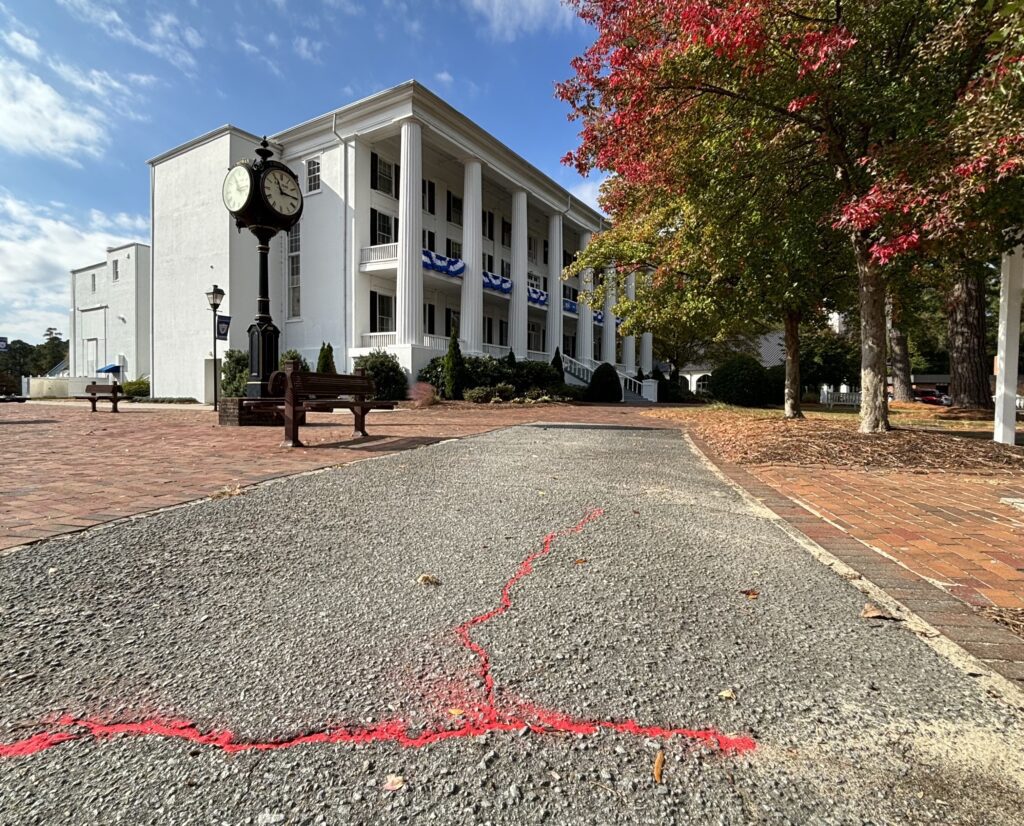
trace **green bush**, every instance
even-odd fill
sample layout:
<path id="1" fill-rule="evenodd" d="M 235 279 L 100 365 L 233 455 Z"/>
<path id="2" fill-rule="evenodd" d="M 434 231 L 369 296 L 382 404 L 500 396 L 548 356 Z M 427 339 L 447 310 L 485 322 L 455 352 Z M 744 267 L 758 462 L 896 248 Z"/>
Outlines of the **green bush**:
<path id="1" fill-rule="evenodd" d="M 503 401 L 509 401 L 515 397 L 515 388 L 513 384 L 505 382 L 495 384 L 494 391 L 495 395 Z"/>
<path id="2" fill-rule="evenodd" d="M 290 349 L 281 353 L 279 361 L 279 369 L 284 371 L 287 361 L 299 361 L 299 370 L 302 372 L 310 372 L 310 368 L 308 363 L 302 355 L 296 349 Z"/>
<path id="3" fill-rule="evenodd" d="M 659 382 L 665 381 L 666 377 L 659 367 L 655 366 L 652 371 L 650 378 Z"/>
<path id="4" fill-rule="evenodd" d="M 144 398 L 150 396 L 150 381 L 147 379 L 140 379 L 126 382 L 122 385 L 122 389 L 126 397 L 131 398 Z"/>
<path id="5" fill-rule="evenodd" d="M 465 367 L 458 338 L 455 334 L 449 337 L 448 350 L 443 363 L 443 390 L 445 398 L 456 400 L 462 399 L 465 386 Z"/>
<path id="6" fill-rule="evenodd" d="M 769 380 L 767 372 L 757 359 L 748 354 L 736 354 L 726 359 L 712 372 L 709 382 L 709 392 L 713 398 L 724 403 L 747 407 L 757 407 L 766 404 L 769 392 Z"/>
<path id="7" fill-rule="evenodd" d="M 333 348 L 331 344 L 323 341 L 318 356 L 316 372 L 326 374 L 337 374 L 336 368 L 333 355 Z"/>
<path id="8" fill-rule="evenodd" d="M 432 385 L 440 396 L 443 391 L 443 370 L 444 356 L 437 356 L 429 361 L 428 364 L 421 369 L 417 376 L 417 381 L 423 383 Z"/>
<path id="9" fill-rule="evenodd" d="M 547 391 L 561 386 L 563 382 L 550 363 L 531 361 L 510 361 L 506 358 L 496 359 L 486 356 L 467 356 L 462 358 L 462 388 L 511 386 L 513 390 L 509 396 L 522 395 L 533 386 Z M 434 386 L 443 398 L 449 398 L 445 382 L 445 356 L 434 357 L 419 373 L 416 379 Z"/>
<path id="10" fill-rule="evenodd" d="M 637 381 L 644 381 L 646 377 L 644 375 L 642 368 L 638 368 L 635 377 Z"/>
<path id="11" fill-rule="evenodd" d="M 560 350 L 557 346 L 550 364 L 558 376 L 559 383 L 564 384 L 564 365 L 560 351 Z"/>
<path id="12" fill-rule="evenodd" d="M 613 366 L 606 362 L 599 365 L 592 375 L 591 380 L 586 390 L 585 399 L 590 402 L 613 403 L 622 401 L 622 390 L 618 375 Z"/>
<path id="13" fill-rule="evenodd" d="M 674 381 L 670 378 L 663 378 L 658 381 L 657 402 L 672 403 L 678 403 L 684 401 L 684 393 L 678 378 Z M 673 371 L 675 375 L 679 375 Z"/>
<path id="14" fill-rule="evenodd" d="M 587 388 L 574 385 L 563 384 L 563 385 L 553 390 L 552 395 L 559 399 L 569 401 L 582 401 L 585 399 Z"/>
<path id="15" fill-rule="evenodd" d="M 785 364 L 779 364 L 766 369 L 767 378 L 765 403 L 772 405 L 783 405 L 785 398 L 785 381 L 786 369 Z"/>
<path id="16" fill-rule="evenodd" d="M 226 397 L 245 397 L 249 370 L 248 355 L 247 351 L 229 349 L 224 353 L 221 368 L 221 396 Z"/>
<path id="17" fill-rule="evenodd" d="M 523 393 L 533 387 L 545 390 L 560 386 L 564 381 L 550 363 L 526 360 L 516 364 L 510 381 L 516 388 L 517 393 Z"/>
<path id="18" fill-rule="evenodd" d="M 475 387 L 464 391 L 464 399 L 470 402 L 480 404 L 488 403 L 496 396 L 494 387 L 481 386 L 483 387 Z"/>
<path id="19" fill-rule="evenodd" d="M 368 376 L 373 378 L 376 388 L 374 398 L 381 400 L 401 401 L 406 399 L 408 395 L 408 383 L 406 375 L 395 355 L 378 349 L 366 355 L 355 357 L 355 368 L 364 370 Z"/>
<path id="20" fill-rule="evenodd" d="M 517 360 L 515 355 L 511 348 L 505 358 L 505 362 L 506 362 L 508 366 L 513 368 L 517 365 Z"/>

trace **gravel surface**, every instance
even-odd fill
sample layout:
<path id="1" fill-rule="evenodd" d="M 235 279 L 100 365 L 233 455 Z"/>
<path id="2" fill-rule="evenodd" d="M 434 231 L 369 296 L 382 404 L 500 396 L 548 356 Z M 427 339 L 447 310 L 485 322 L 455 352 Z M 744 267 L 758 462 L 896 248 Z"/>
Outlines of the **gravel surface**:
<path id="1" fill-rule="evenodd" d="M 748 735 L 758 746 L 739 755 L 687 737 L 654 737 L 602 729 L 591 735 L 523 729 L 450 739 L 411 749 L 392 742 L 307 744 L 281 750 L 228 753 L 213 745 L 152 736 L 82 737 L 27 756 L 0 758 L 0 823 L 142 823 L 253 824 L 422 822 L 457 823 L 1019 823 L 1024 804 L 1024 721 L 898 623 L 859 619 L 865 597 L 823 566 L 707 469 L 675 432 L 576 425 L 520 427 L 266 485 L 247 492 L 44 543 L 0 558 L 0 745 L 45 732 L 82 733 L 55 720 L 62 715 L 112 724 L 187 719 L 202 733 L 230 731 L 230 743 L 280 741 L 312 732 L 379 730 L 383 721 L 399 721 L 407 737 L 462 726 L 489 707 L 479 656 L 460 642 L 455 627 L 500 605 L 501 589 L 528 555 L 542 550 L 545 537 L 604 509 L 578 532 L 559 537 L 510 592 L 512 607 L 468 632 L 490 657 L 494 709 L 538 729 L 539 714 Z M 660 750 L 665 758 L 660 785 L 651 771 Z M 401 789 L 385 791 L 389 774 L 402 777 Z M 426 573 L 441 584 L 417 582 Z"/>

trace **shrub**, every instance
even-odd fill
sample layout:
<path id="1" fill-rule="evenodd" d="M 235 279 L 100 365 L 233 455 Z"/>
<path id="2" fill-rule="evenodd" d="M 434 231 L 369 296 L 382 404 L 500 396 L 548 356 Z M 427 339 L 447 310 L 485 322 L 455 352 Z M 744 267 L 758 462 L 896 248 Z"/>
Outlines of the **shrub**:
<path id="1" fill-rule="evenodd" d="M 147 379 L 140 379 L 126 382 L 121 386 L 126 397 L 131 398 L 142 398 L 150 396 L 150 381 Z"/>
<path id="2" fill-rule="evenodd" d="M 770 367 L 766 371 L 767 378 L 765 403 L 773 405 L 780 405 L 784 404 L 785 396 L 785 382 L 786 368 L 784 363 Z"/>
<path id="3" fill-rule="evenodd" d="M 526 390 L 525 397 L 529 400 L 535 401 L 547 396 L 547 390 L 537 387 L 533 387 Z"/>
<path id="4" fill-rule="evenodd" d="M 678 378 L 674 381 L 670 378 L 663 378 L 658 381 L 658 387 L 657 398 L 658 402 L 673 403 L 677 403 L 684 400 L 683 390 Z M 673 371 L 676 376 L 679 375 Z"/>
<path id="5" fill-rule="evenodd" d="M 20 380 L 11 373 L 5 372 L 0 372 L 0 395 L 15 395 L 21 393 L 21 385 Z"/>
<path id="6" fill-rule="evenodd" d="M 562 386 L 557 388 L 553 391 L 553 395 L 557 398 L 568 401 L 584 401 L 588 389 L 583 387 L 574 385 L 563 384 Z"/>
<path id="7" fill-rule="evenodd" d="M 421 369 L 417 376 L 417 381 L 423 383 L 432 385 L 439 393 L 443 393 L 444 380 L 443 365 L 445 356 L 437 356 Z"/>
<path id="8" fill-rule="evenodd" d="M 310 368 L 308 363 L 298 350 L 290 349 L 285 351 L 280 355 L 279 364 L 279 369 L 284 371 L 287 361 L 299 361 L 299 370 L 302 372 L 310 372 Z"/>
<path id="9" fill-rule="evenodd" d="M 487 356 L 465 356 L 463 360 L 463 367 L 464 387 L 492 386 L 510 380 L 512 374 L 506 362 Z"/>
<path id="10" fill-rule="evenodd" d="M 665 381 L 666 377 L 659 367 L 655 366 L 652 371 L 650 378 L 659 382 Z"/>
<path id="11" fill-rule="evenodd" d="M 494 390 L 496 396 L 503 401 L 510 401 L 515 395 L 516 390 L 513 384 L 505 382 L 495 385 Z"/>
<path id="12" fill-rule="evenodd" d="M 374 399 L 400 401 L 406 399 L 408 394 L 408 384 L 406 375 L 396 356 L 378 349 L 366 355 L 355 358 L 355 368 L 364 370 L 368 376 L 372 377 L 376 387 Z"/>
<path id="13" fill-rule="evenodd" d="M 530 388 L 535 387 L 545 390 L 562 385 L 563 381 L 550 363 L 526 360 L 517 363 L 510 382 L 515 385 L 517 393 L 523 393 Z"/>
<path id="14" fill-rule="evenodd" d="M 709 390 L 712 398 L 725 403 L 748 407 L 763 406 L 767 401 L 769 389 L 769 381 L 767 372 L 757 359 L 750 355 L 741 353 L 731 356 L 724 361 L 712 372 L 709 382 Z"/>
<path id="15" fill-rule="evenodd" d="M 226 397 L 245 397 L 249 370 L 248 355 L 247 351 L 229 349 L 224 354 L 221 369 L 221 396 Z"/>
<path id="16" fill-rule="evenodd" d="M 428 407 L 436 404 L 438 400 L 436 388 L 432 385 L 428 383 L 419 381 L 415 383 L 410 389 L 409 396 L 413 401 L 415 408 L 419 408 Z"/>
<path id="17" fill-rule="evenodd" d="M 443 363 L 443 393 L 446 398 L 454 400 L 462 399 L 465 385 L 465 366 L 457 335 L 452 335 L 449 339 L 449 347 Z"/>
<path id="18" fill-rule="evenodd" d="M 557 346 L 550 364 L 558 376 L 559 383 L 564 384 L 564 366 L 560 350 Z"/>
<path id="19" fill-rule="evenodd" d="M 490 402 L 495 396 L 495 388 L 484 386 L 467 389 L 464 393 L 465 400 L 473 403 L 482 404 Z"/>
<path id="20" fill-rule="evenodd" d="M 329 343 L 323 342 L 318 355 L 316 373 L 336 374 L 337 372 L 333 356 L 333 346 Z"/>
<path id="21" fill-rule="evenodd" d="M 606 362 L 599 365 L 592 376 L 585 395 L 586 401 L 606 403 L 621 402 L 622 398 L 622 390 L 617 372 L 613 366 Z"/>
<path id="22" fill-rule="evenodd" d="M 505 361 L 509 367 L 515 367 L 517 363 L 516 357 L 511 347 L 505 359 Z"/>

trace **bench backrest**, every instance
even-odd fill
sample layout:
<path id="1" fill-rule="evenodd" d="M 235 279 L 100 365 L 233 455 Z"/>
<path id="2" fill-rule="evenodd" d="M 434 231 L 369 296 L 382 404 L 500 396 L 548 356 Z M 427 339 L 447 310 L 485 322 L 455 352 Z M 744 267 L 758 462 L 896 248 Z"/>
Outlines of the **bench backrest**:
<path id="1" fill-rule="evenodd" d="M 327 397 L 347 395 L 360 396 L 372 396 L 375 391 L 375 385 L 372 378 L 366 375 L 360 370 L 353 374 L 326 374 L 302 372 L 292 368 L 295 362 L 287 362 L 285 372 L 278 371 L 271 375 L 268 385 L 275 394 L 287 395 L 289 381 L 292 391 L 298 399 L 314 395 Z"/>
<path id="2" fill-rule="evenodd" d="M 111 384 L 90 384 L 85 387 L 85 393 L 91 395 L 101 395 L 112 396 L 123 395 L 123 391 L 120 385 L 116 381 Z"/>

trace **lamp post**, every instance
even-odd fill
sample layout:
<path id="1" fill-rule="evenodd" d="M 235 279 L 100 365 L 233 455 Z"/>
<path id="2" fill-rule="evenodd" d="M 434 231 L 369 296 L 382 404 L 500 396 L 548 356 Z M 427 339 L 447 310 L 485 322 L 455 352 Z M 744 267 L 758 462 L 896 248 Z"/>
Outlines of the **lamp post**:
<path id="1" fill-rule="evenodd" d="M 206 292 L 206 296 L 212 311 L 213 317 L 213 351 L 214 391 L 214 398 L 213 407 L 216 412 L 218 409 L 219 372 L 217 368 L 217 360 L 216 356 L 217 344 L 217 323 L 218 309 L 224 298 L 225 292 L 214 284 L 210 290 Z"/>

